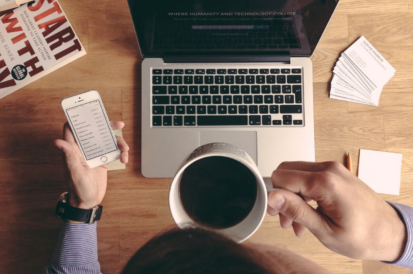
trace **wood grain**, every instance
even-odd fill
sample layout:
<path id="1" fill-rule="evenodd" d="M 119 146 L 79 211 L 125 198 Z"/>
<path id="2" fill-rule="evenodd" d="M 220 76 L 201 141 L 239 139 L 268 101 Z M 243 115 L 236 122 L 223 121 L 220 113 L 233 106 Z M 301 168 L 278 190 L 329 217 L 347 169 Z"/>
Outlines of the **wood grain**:
<path id="1" fill-rule="evenodd" d="M 55 202 L 60 193 L 66 190 L 60 154 L 52 145 L 54 139 L 61 138 L 65 118 L 60 107 L 61 98 L 90 89 L 98 89 L 111 119 L 122 119 L 126 124 L 123 134 L 130 147 L 130 162 L 125 170 L 113 171 L 109 173 L 108 189 L 103 203 L 105 207 L 103 218 L 98 224 L 99 256 L 103 273 L 118 273 L 134 252 L 153 236 L 174 225 L 168 206 L 168 193 L 171 179 L 146 179 L 141 174 L 141 58 L 126 1 L 92 0 L 75 1 L 59 0 L 87 51 L 87 55 L 5 98 L 0 101 L 0 208 L 3 212 L 0 216 L 0 274 L 40 273 L 51 258 L 61 225 L 60 221 L 53 217 Z M 401 196 L 382 195 L 385 199 L 413 206 L 413 100 L 412 84 L 413 44 L 413 0 L 378 1 L 362 0 L 342 0 L 339 5 L 312 57 L 314 72 L 314 92 L 316 161 L 334 160 L 344 162 L 344 154 L 349 150 L 353 157 L 353 170 L 357 173 L 359 148 L 403 153 Z M 332 76 L 332 70 L 340 54 L 361 35 L 365 36 L 397 70 L 395 77 L 387 84 L 382 94 L 379 107 L 374 107 L 328 99 L 329 83 Z M 310 232 L 300 239 L 296 238 L 291 230 L 282 230 L 276 217 L 266 216 L 262 228 L 248 241 L 280 245 L 320 264 L 334 273 L 349 274 L 413 273 L 413 271 L 377 262 L 363 262 L 338 255 L 325 248 Z"/>

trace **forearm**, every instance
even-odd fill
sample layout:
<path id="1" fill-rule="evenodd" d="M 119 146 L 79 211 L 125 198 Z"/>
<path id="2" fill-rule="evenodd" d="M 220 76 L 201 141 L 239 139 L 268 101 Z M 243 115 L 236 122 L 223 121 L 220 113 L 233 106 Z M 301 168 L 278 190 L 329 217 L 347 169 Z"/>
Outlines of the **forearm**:
<path id="1" fill-rule="evenodd" d="M 50 264 L 46 268 L 44 274 L 68 274 L 72 273 L 81 274 L 101 274 L 100 265 L 98 261 L 97 244 L 97 236 L 96 223 L 92 224 L 74 224 L 63 222 L 57 245 Z"/>
<path id="2" fill-rule="evenodd" d="M 413 269 L 413 208 L 405 205 L 394 203 L 390 203 L 399 213 L 402 218 L 406 228 L 407 236 L 406 242 L 403 254 L 402 255 L 397 261 L 391 263 L 396 265 Z"/>

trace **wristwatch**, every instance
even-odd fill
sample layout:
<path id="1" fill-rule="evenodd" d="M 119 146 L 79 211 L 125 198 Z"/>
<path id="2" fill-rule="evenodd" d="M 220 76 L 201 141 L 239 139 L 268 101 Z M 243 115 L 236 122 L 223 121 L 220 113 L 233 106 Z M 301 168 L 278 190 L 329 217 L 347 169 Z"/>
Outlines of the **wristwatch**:
<path id="1" fill-rule="evenodd" d="M 86 223 L 92 224 L 96 221 L 100 220 L 103 210 L 103 206 L 99 205 L 91 209 L 84 209 L 73 207 L 69 205 L 69 196 L 68 192 L 63 192 L 60 196 L 56 206 L 55 215 L 57 218 Z"/>

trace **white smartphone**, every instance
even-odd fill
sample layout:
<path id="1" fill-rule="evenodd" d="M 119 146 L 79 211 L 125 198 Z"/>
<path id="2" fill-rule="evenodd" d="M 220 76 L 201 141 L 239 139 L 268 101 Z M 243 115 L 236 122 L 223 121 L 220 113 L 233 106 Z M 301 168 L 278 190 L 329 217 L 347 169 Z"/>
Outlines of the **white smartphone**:
<path id="1" fill-rule="evenodd" d="M 115 161 L 120 158 L 121 151 L 118 149 L 116 138 L 113 132 L 99 93 L 95 90 L 91 90 L 71 97 L 64 98 L 61 103 L 63 109 L 76 140 L 85 159 L 88 165 L 92 168 Z"/>

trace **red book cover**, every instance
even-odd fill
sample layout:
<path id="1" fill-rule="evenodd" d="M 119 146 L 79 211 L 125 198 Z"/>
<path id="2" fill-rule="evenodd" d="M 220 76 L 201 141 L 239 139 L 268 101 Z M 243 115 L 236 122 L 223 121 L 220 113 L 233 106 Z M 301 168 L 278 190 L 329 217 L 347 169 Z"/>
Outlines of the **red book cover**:
<path id="1" fill-rule="evenodd" d="M 0 12 L 0 99 L 38 79 L 86 54 L 85 50 L 57 0 L 37 0 L 33 2 L 12 10 Z"/>

